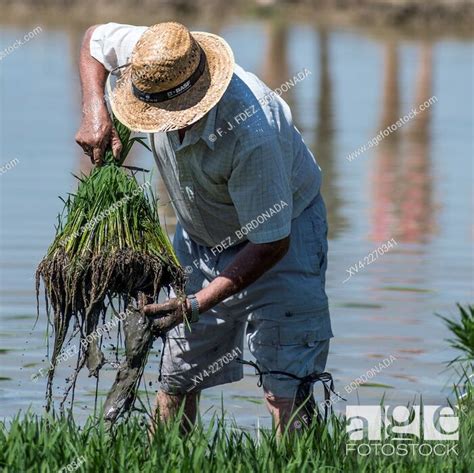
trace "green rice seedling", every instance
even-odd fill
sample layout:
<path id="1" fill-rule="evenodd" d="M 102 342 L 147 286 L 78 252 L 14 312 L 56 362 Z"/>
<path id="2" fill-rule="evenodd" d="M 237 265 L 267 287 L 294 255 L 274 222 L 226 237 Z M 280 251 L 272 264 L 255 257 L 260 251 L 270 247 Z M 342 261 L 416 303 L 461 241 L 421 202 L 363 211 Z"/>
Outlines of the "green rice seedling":
<path id="1" fill-rule="evenodd" d="M 452 338 L 448 339 L 450 346 L 460 352 L 461 354 L 449 362 L 447 366 L 455 365 L 459 378 L 456 389 L 459 401 L 464 404 L 473 397 L 474 361 L 474 305 L 470 305 L 466 307 L 457 304 L 460 314 L 459 320 L 448 318 L 437 314 L 445 323 L 452 335 Z"/>
<path id="2" fill-rule="evenodd" d="M 460 355 L 450 362 L 450 364 L 458 362 L 468 362 L 472 365 L 474 362 L 474 305 L 470 305 L 465 308 L 459 304 L 457 304 L 460 313 L 460 317 L 459 321 L 438 315 L 444 321 L 454 337 L 448 340 L 451 346 L 452 347 L 460 351 L 463 355 Z"/>
<path id="3" fill-rule="evenodd" d="M 459 439 L 456 443 L 456 451 L 442 456 L 421 454 L 410 449 L 405 455 L 388 455 L 376 454 L 374 448 L 369 455 L 346 449 L 349 439 L 345 430 L 346 422 L 344 418 L 334 416 L 328 426 L 316 424 L 297 435 L 289 435 L 279 439 L 273 429 L 264 430 L 257 436 L 255 431 L 242 429 L 228 419 L 214 417 L 208 424 L 199 423 L 186 437 L 180 434 L 179 419 L 168 424 L 157 423 L 154 437 L 150 439 L 145 423 L 138 415 L 116 425 L 112 431 L 107 432 L 103 422 L 89 419 L 84 426 L 79 426 L 69 417 L 56 418 L 46 417 L 40 418 L 30 415 L 16 417 L 10 422 L 0 421 L 0 470 L 7 473 L 20 472 L 56 472 L 70 465 L 79 464 L 76 472 L 189 472 L 238 473 L 271 472 L 300 473 L 306 472 L 383 473 L 405 473 L 472 472 L 474 467 L 472 447 L 474 431 L 474 418 L 472 405 L 459 413 Z M 398 444 L 396 440 L 389 440 L 394 445 Z"/>
<path id="4" fill-rule="evenodd" d="M 118 302 L 118 309 L 135 305 L 138 297 L 145 296 L 155 300 L 162 288 L 173 288 L 178 296 L 182 294 L 184 275 L 167 236 L 160 225 L 156 201 L 149 181 L 139 185 L 136 172 L 124 167 L 123 163 L 135 141 L 146 146 L 140 138 L 131 138 L 129 129 L 115 119 L 115 125 L 124 148 L 119 160 L 115 160 L 110 148 L 106 151 L 103 165 L 94 169 L 89 176 L 80 177 L 77 192 L 68 196 L 64 203 L 64 211 L 59 215 L 56 237 L 36 270 L 36 287 L 39 313 L 39 301 L 40 281 L 44 284 L 47 315 L 55 334 L 47 387 L 47 407 L 51 402 L 53 377 L 58 358 L 68 335 L 79 334 L 81 339 L 77 368 L 67 391 L 73 390 L 77 373 L 86 364 L 90 374 L 96 377 L 105 360 L 96 338 L 86 338 L 96 331 L 100 321 L 104 322 L 108 306 Z M 150 348 L 145 345 L 143 354 Z"/>

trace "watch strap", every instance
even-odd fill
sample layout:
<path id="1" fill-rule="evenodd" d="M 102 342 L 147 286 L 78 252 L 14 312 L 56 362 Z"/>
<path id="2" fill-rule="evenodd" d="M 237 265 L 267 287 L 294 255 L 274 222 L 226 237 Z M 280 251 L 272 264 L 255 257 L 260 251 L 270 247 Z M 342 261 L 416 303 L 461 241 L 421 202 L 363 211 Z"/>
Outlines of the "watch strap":
<path id="1" fill-rule="evenodd" d="M 199 318 L 199 303 L 195 295 L 193 293 L 192 295 L 188 295 L 187 298 L 189 300 L 191 308 L 191 316 L 189 321 L 192 323 L 198 322 Z"/>

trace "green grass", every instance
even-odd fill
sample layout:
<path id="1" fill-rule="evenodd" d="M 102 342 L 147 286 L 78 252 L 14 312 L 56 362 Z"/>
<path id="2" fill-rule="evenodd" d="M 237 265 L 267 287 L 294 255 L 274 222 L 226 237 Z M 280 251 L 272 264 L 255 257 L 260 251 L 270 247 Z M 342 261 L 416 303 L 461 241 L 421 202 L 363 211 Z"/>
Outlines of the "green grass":
<path id="1" fill-rule="evenodd" d="M 361 309 L 380 309 L 384 307 L 380 304 L 364 303 L 354 302 L 349 302 L 347 303 L 337 304 L 338 307 L 348 308 Z"/>
<path id="2" fill-rule="evenodd" d="M 438 314 L 435 314 L 442 319 L 451 333 L 451 338 L 447 339 L 450 346 L 461 353 L 453 359 L 449 361 L 448 366 L 453 366 L 458 376 L 458 381 L 455 387 L 456 396 L 466 403 L 472 403 L 474 387 L 474 314 L 474 305 L 469 305 L 464 307 L 457 303 L 458 310 L 460 314 L 459 319 L 455 318 L 448 318 Z"/>
<path id="3" fill-rule="evenodd" d="M 448 339 L 449 345 L 462 353 L 450 362 L 450 364 L 466 362 L 472 367 L 474 360 L 474 305 L 470 305 L 466 307 L 457 304 L 460 315 L 459 320 L 453 319 L 438 315 L 445 323 L 452 334 L 452 338 Z"/>
<path id="4" fill-rule="evenodd" d="M 444 472 L 461 473 L 472 473 L 474 469 L 474 388 L 470 383 L 461 400 L 458 396 L 459 436 L 455 452 L 445 456 L 415 454 L 409 449 L 407 455 L 386 456 L 373 453 L 364 456 L 350 450 L 346 455 L 347 436 L 345 418 L 333 415 L 327 425 L 315 425 L 297 435 L 286 435 L 279 441 L 273 430 L 263 430 L 259 433 L 242 430 L 235 424 L 214 417 L 206 427 L 200 422 L 188 436 L 179 435 L 179 424 L 157 425 L 155 437 L 150 441 L 144 420 L 136 415 L 107 433 L 101 415 L 97 420 L 90 418 L 84 426 L 77 426 L 71 418 L 40 417 L 29 414 L 17 417 L 11 422 L 0 422 L 0 471 L 7 473 L 57 472 L 82 457 L 83 461 L 74 472 L 90 472 L 206 472 L 233 473 L 270 472 L 301 473 L 305 472 L 418 473 Z M 461 321 L 448 325 L 455 337 L 451 340 L 469 358 L 470 341 L 457 327 L 470 327 L 471 311 L 461 310 Z M 384 440 L 383 443 L 398 443 L 393 440 Z"/>
<path id="5" fill-rule="evenodd" d="M 349 472 L 381 472 L 385 473 L 416 472 L 454 472 L 458 473 L 474 471 L 473 449 L 474 419 L 471 407 L 460 412 L 460 437 L 457 448 L 457 455 L 437 456 L 424 456 L 410 453 L 406 456 L 359 455 L 355 452 L 346 453 L 345 423 L 341 418 L 333 417 L 330 428 L 315 426 L 302 434 L 285 437 L 279 442 L 272 431 L 262 431 L 259 436 L 236 428 L 224 427 L 221 420 L 214 419 L 207 427 L 199 426 L 187 437 L 179 436 L 177 423 L 168 427 L 158 426 L 155 438 L 149 442 L 146 428 L 139 418 L 135 417 L 117 426 L 112 434 L 107 434 L 102 423 L 93 424 L 91 420 L 81 429 L 69 420 L 55 420 L 28 415 L 22 418 L 17 417 L 8 425 L 0 422 L 0 467 L 5 473 L 22 472 L 55 472 L 83 455 L 84 463 L 75 471 L 82 472 L 224 472 Z"/>
<path id="6" fill-rule="evenodd" d="M 362 383 L 359 385 L 360 387 L 373 388 L 379 388 L 390 389 L 394 389 L 394 386 L 382 383 L 373 383 L 369 382 L 367 383 Z"/>
<path id="7" fill-rule="evenodd" d="M 428 293 L 433 292 L 432 290 L 412 287 L 396 286 L 385 286 L 381 288 L 384 290 L 394 291 L 407 292 Z"/>

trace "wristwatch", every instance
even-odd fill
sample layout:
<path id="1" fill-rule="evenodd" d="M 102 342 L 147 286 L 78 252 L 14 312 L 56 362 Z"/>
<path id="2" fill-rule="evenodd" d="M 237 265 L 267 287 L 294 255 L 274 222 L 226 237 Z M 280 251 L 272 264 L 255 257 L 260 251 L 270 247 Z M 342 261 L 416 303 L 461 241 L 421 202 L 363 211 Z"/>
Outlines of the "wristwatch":
<path id="1" fill-rule="evenodd" d="M 187 301 L 188 299 L 191 307 L 191 316 L 189 320 L 192 323 L 196 323 L 199 319 L 199 313 L 200 308 L 199 307 L 199 303 L 195 295 L 193 294 L 187 296 Z"/>

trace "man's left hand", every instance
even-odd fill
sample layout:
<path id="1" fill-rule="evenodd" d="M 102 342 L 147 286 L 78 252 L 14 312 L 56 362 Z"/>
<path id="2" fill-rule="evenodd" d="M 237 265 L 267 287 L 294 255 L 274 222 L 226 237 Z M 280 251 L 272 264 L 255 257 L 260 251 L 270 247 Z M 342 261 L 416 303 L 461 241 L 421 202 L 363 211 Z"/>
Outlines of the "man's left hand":
<path id="1" fill-rule="evenodd" d="M 172 298 L 161 304 L 151 304 L 141 305 L 140 309 L 152 322 L 154 332 L 160 334 L 165 333 L 181 323 L 184 319 L 184 315 L 188 316 L 190 312 L 190 308 L 186 299 Z"/>

